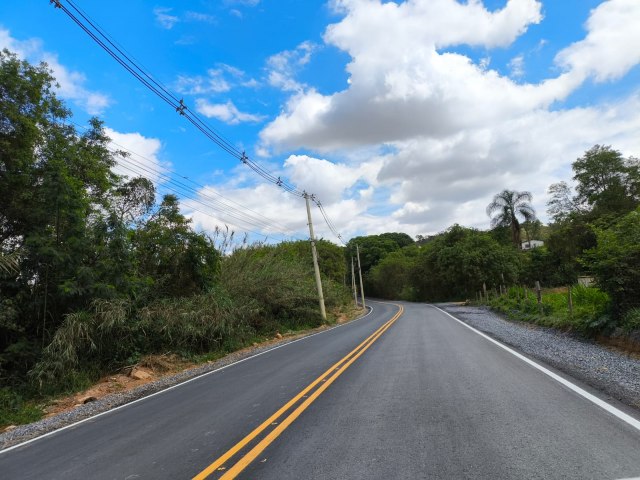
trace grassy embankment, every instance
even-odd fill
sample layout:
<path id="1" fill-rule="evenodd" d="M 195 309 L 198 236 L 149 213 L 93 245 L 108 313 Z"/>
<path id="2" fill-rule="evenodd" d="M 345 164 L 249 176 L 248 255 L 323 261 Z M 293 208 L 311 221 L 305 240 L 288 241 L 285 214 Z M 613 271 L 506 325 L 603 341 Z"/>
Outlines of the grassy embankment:
<path id="1" fill-rule="evenodd" d="M 319 327 L 324 324 L 318 312 L 317 295 L 312 275 L 304 263 L 280 254 L 274 249 L 247 248 L 235 252 L 224 260 L 216 288 L 204 294 L 172 299 L 165 298 L 139 306 L 132 300 L 96 301 L 90 310 L 77 312 L 68 316 L 46 349 L 42 360 L 30 371 L 28 380 L 18 388 L 5 387 L 0 389 L 0 428 L 35 421 L 43 416 L 43 408 L 54 399 L 85 390 L 105 376 L 120 371 L 123 367 L 143 363 L 149 355 L 171 353 L 190 365 L 207 362 L 256 343 L 271 339 L 278 333 L 285 335 Z M 350 304 L 350 296 L 342 286 L 327 279 L 324 284 L 329 324 L 358 315 Z"/>
<path id="2" fill-rule="evenodd" d="M 491 298 L 485 303 L 495 310 L 505 315 L 510 319 L 532 323 L 543 326 L 551 327 L 566 331 L 573 331 L 589 337 L 600 335 L 607 336 L 615 332 L 627 334 L 640 328 L 640 309 L 634 309 L 628 312 L 620 319 L 614 318 L 610 312 L 610 300 L 608 295 L 595 287 L 573 286 L 571 290 L 572 310 L 569 306 L 569 292 L 568 287 L 542 290 L 541 303 L 538 303 L 535 291 L 519 287 L 511 287 L 505 294 Z"/>

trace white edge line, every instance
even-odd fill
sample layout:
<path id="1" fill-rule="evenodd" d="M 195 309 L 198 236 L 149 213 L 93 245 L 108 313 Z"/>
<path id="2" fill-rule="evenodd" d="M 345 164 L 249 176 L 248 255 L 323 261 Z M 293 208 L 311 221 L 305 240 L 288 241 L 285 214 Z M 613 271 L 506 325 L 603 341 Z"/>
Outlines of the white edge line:
<path id="1" fill-rule="evenodd" d="M 434 308 L 447 315 L 469 329 L 510 353 L 531 366 L 565 386 L 579 395 L 593 403 L 616 417 L 631 426 L 640 431 L 640 421 L 601 399 L 537 363 L 489 336 L 475 328 L 469 325 L 447 312 L 433 305 L 430 305 Z"/>
<path id="2" fill-rule="evenodd" d="M 199 375 L 169 387 L 132 401 L 78 421 L 43 434 L 21 443 L 0 450 L 0 455 L 10 451 L 27 445 L 89 421 L 116 411 L 185 385 L 186 384 L 238 364 L 252 359 L 297 342 L 305 340 L 318 335 L 323 334 L 338 328 L 350 325 L 369 316 L 374 310 L 372 306 L 368 306 L 369 312 L 362 316 L 349 322 L 337 325 L 330 328 L 274 347 L 264 351 L 239 360 L 211 371 Z"/>

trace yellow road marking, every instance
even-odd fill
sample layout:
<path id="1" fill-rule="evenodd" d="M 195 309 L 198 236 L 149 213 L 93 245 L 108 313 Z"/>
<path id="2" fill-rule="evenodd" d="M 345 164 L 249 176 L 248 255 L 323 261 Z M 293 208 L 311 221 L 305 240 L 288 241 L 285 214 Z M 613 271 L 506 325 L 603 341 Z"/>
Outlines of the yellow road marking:
<path id="1" fill-rule="evenodd" d="M 386 322 L 356 347 L 352 351 L 331 367 L 250 433 L 205 469 L 193 478 L 193 480 L 204 480 L 251 442 L 257 436 L 261 433 L 302 398 L 307 399 L 286 418 L 271 432 L 222 476 L 221 480 L 233 479 L 247 466 L 274 440 L 338 377 L 392 325 L 403 314 L 403 307 L 399 305 L 399 310 L 390 320 Z M 305 395 L 318 384 L 322 385 L 310 396 Z M 335 371 L 329 380 L 323 378 Z"/>

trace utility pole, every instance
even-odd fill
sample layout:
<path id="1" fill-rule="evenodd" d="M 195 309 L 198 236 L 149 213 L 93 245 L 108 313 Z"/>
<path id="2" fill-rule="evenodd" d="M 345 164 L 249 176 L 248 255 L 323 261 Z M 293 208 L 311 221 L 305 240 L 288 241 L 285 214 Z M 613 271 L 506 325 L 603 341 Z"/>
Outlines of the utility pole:
<path id="1" fill-rule="evenodd" d="M 359 247 L 356 243 L 357 253 L 357 258 L 359 274 L 360 286 L 362 301 L 362 305 L 364 309 L 366 309 L 364 293 L 362 278 L 359 251 Z"/>
<path id="2" fill-rule="evenodd" d="M 316 241 L 315 239 L 312 221 L 309 200 L 310 196 L 305 191 L 304 196 L 306 205 L 312 250 L 315 277 L 319 299 L 319 301 L 321 316 L 325 322 L 327 318 L 326 313 L 323 292 L 321 279 L 317 257 Z"/>
<path id="3" fill-rule="evenodd" d="M 351 269 L 352 289 L 354 297 L 355 306 L 357 309 L 358 305 L 357 298 L 357 293 L 355 277 L 354 262 L 353 255 L 351 258 Z"/>

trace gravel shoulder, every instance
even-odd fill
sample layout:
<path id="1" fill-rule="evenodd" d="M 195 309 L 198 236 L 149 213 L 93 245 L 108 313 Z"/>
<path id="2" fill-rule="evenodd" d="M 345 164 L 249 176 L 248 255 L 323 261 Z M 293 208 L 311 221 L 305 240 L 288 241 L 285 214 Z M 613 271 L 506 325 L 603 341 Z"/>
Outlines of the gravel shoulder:
<path id="1" fill-rule="evenodd" d="M 362 318 L 367 315 L 361 315 L 350 320 L 342 321 L 335 325 L 322 327 L 267 341 L 263 343 L 234 352 L 218 360 L 209 362 L 172 375 L 167 375 L 128 391 L 110 394 L 89 403 L 77 406 L 71 410 L 66 411 L 30 424 L 21 425 L 10 431 L 0 434 L 0 453 L 7 448 L 103 413 L 132 402 L 167 389 L 187 381 L 272 349 L 324 331 L 339 327 L 345 324 Z"/>
<path id="2" fill-rule="evenodd" d="M 530 324 L 508 321 L 486 307 L 478 306 L 465 306 L 457 304 L 438 304 L 437 306 L 473 327 L 504 343 L 513 347 L 531 357 L 539 360 L 597 389 L 629 406 L 640 409 L 640 359 L 606 347 L 571 334 Z"/>

